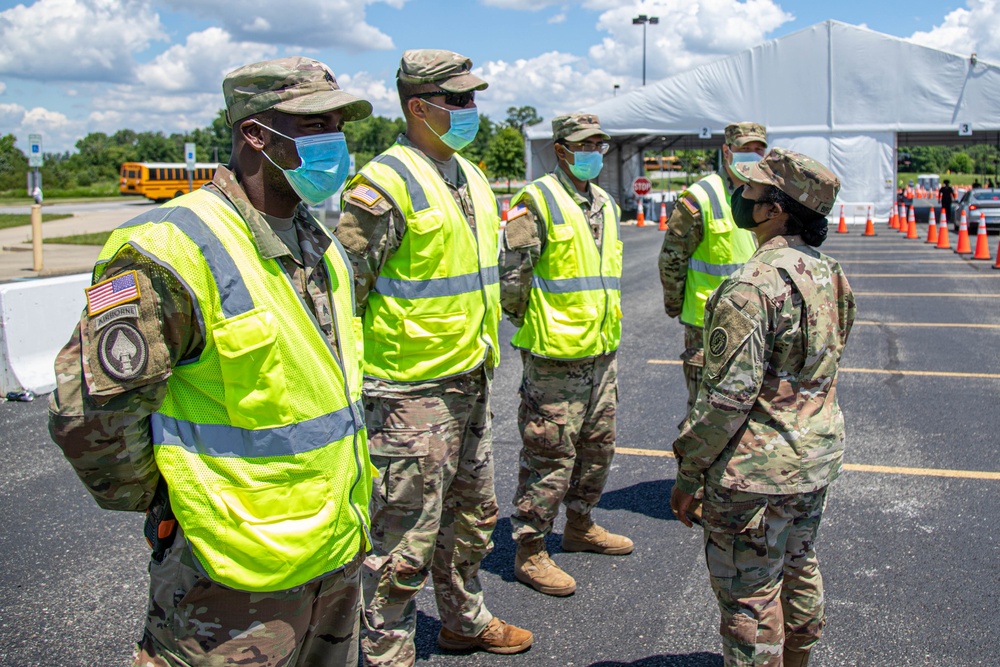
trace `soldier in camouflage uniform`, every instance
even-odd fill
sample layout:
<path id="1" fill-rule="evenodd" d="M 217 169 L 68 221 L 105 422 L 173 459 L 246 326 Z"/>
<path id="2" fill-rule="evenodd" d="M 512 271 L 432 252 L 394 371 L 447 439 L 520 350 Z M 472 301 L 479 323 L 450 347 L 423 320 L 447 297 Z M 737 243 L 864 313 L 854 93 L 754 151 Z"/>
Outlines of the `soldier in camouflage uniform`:
<path id="1" fill-rule="evenodd" d="M 733 172 L 733 165 L 745 160 L 759 160 L 767 148 L 765 127 L 757 123 L 742 122 L 729 124 L 725 129 L 725 143 L 722 149 L 725 168 L 718 176 L 714 175 L 701 180 L 680 194 L 669 219 L 658 262 L 666 312 L 669 317 L 678 317 L 683 325 L 685 349 L 681 356 L 688 394 L 687 409 L 692 407 L 700 385 L 704 356 L 702 345 L 701 305 L 711 292 L 710 286 L 695 287 L 692 258 L 711 251 L 711 245 L 725 235 L 750 240 L 750 233 L 732 228 L 729 203 L 733 190 L 741 184 Z M 750 256 L 749 248 L 745 248 L 711 274 L 717 276 L 727 275 Z M 707 212 L 711 217 L 702 214 L 705 195 L 710 199 L 713 188 L 710 181 L 720 177 L 727 197 L 712 202 Z M 726 246 L 735 245 L 727 241 Z"/>
<path id="2" fill-rule="evenodd" d="M 442 625 L 437 644 L 448 650 L 478 649 L 496 653 L 517 653 L 530 647 L 533 634 L 494 617 L 486 607 L 479 574 L 481 560 L 492 550 L 492 534 L 498 515 L 493 476 L 490 388 L 498 350 L 467 351 L 444 332 L 442 321 L 462 318 L 462 307 L 445 305 L 448 316 L 435 315 L 433 324 L 419 318 L 431 299 L 455 299 L 474 289 L 479 309 L 490 299 L 489 269 L 470 274 L 487 277 L 452 290 L 456 276 L 417 281 L 413 274 L 420 270 L 432 272 L 477 255 L 475 245 L 457 249 L 462 242 L 496 243 L 499 221 L 495 199 L 484 176 L 474 165 L 454 154 L 478 129 L 474 96 L 488 84 L 471 73 L 471 60 L 448 50 L 405 51 L 396 78 L 407 129 L 394 146 L 365 166 L 346 188 L 337 233 L 355 269 L 357 307 L 364 315 L 366 347 L 365 407 L 370 431 L 370 453 L 380 475 L 371 500 L 374 551 L 365 562 L 363 578 L 366 621 L 361 645 L 366 665 L 406 666 L 415 664 L 416 596 L 431 575 Z M 421 372 L 455 354 L 460 372 Z M 397 327 L 384 325 L 389 309 L 406 320 Z M 487 312 L 464 327 L 479 327 Z M 398 298 L 405 286 L 418 286 Z"/>
<path id="3" fill-rule="evenodd" d="M 523 374 L 518 422 L 523 442 L 518 483 L 511 520 L 518 551 L 515 560 L 515 577 L 544 594 L 566 596 L 575 592 L 577 582 L 551 559 L 544 545 L 562 502 L 567 508 L 567 521 L 562 540 L 562 550 L 618 555 L 631 553 L 634 545 L 629 538 L 609 532 L 594 522 L 590 514 L 599 501 L 609 475 L 615 446 L 617 399 L 617 350 L 621 327 L 620 297 L 621 243 L 618 239 L 619 208 L 607 192 L 590 181 L 597 177 L 609 137 L 601 130 L 598 117 L 592 114 L 569 114 L 552 120 L 554 148 L 559 168 L 528 185 L 513 198 L 504 235 L 501 263 L 501 303 L 509 318 L 519 329 L 511 342 L 522 350 Z M 590 306 L 604 330 L 577 322 L 561 328 L 550 321 L 573 321 L 573 314 Z"/>
<path id="4" fill-rule="evenodd" d="M 844 422 L 836 394 L 837 371 L 855 315 L 855 300 L 840 264 L 814 249 L 826 239 L 828 215 L 841 183 L 825 166 L 800 154 L 775 147 L 761 162 L 737 167 L 748 183 L 733 195 L 734 221 L 755 234 L 760 246 L 751 259 L 713 294 L 706 309 L 705 375 L 695 403 L 673 446 L 679 467 L 671 499 L 672 511 L 686 525 L 692 525 L 686 513 L 697 490 L 704 488 L 703 522 L 707 564 L 722 616 L 720 629 L 726 666 L 804 667 L 824 625 L 823 587 L 814 545 L 826 500 L 827 487 L 840 474 L 844 444 Z"/>
<path id="5" fill-rule="evenodd" d="M 268 592 L 237 590 L 212 581 L 186 535 L 182 519 L 173 520 L 165 502 L 166 486 L 157 462 L 163 439 L 150 418 L 171 395 L 168 380 L 180 364 L 196 364 L 217 328 L 207 332 L 205 308 L 192 288 L 178 279 L 173 268 L 125 243 L 111 258 L 102 275 L 135 279 L 135 290 L 110 297 L 113 308 L 91 316 L 89 307 L 55 363 L 58 386 L 50 401 L 50 433 L 101 507 L 121 511 L 147 511 L 147 536 L 153 547 L 148 614 L 133 664 L 139 666 L 250 664 L 319 666 L 356 664 L 360 623 L 360 570 L 367 542 L 359 513 L 353 557 L 342 567 L 300 586 Z M 227 75 L 223 86 L 229 123 L 233 126 L 233 159 L 228 167 L 219 166 L 213 181 L 202 190 L 125 224 L 143 228 L 145 221 L 174 220 L 193 213 L 183 202 L 208 195 L 218 197 L 245 223 L 247 243 L 252 243 L 262 264 L 284 271 L 338 359 L 342 359 L 331 297 L 335 281 L 324 260 L 325 252 L 339 245 L 310 214 L 272 159 L 292 170 L 300 161 L 292 138 L 340 132 L 344 122 L 370 116 L 371 104 L 339 89 L 330 68 L 312 59 L 293 57 L 247 65 Z M 244 473 L 250 486 L 269 473 L 266 460 L 246 459 Z M 361 495 L 370 488 L 367 457 L 362 447 L 358 460 Z M 120 327 L 115 346 L 128 347 L 125 357 L 103 343 L 112 327 Z M 200 218 L 204 244 L 215 250 L 209 225 Z M 212 440 L 206 424 L 206 446 L 227 449 L 232 443 Z M 255 268 L 242 266 L 243 280 L 251 281 Z M 258 121 L 290 136 L 283 138 L 262 128 Z M 219 280 L 239 284 L 240 276 L 218 275 Z M 226 265 L 224 248 L 211 266 Z M 88 291 L 88 307 L 97 305 L 95 292 Z M 282 472 L 295 473 L 295 462 L 288 462 Z M 335 512 L 332 521 L 341 523 L 349 520 Z M 337 294 L 351 287 L 336 286 Z M 245 364 L 260 365 L 244 356 Z"/>

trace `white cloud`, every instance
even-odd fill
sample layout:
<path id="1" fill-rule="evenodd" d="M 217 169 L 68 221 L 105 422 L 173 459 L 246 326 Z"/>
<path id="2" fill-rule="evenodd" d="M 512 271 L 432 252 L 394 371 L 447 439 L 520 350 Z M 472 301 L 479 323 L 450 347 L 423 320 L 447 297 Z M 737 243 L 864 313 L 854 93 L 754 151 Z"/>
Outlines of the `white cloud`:
<path id="1" fill-rule="evenodd" d="M 590 68 L 584 58 L 560 52 L 549 52 L 531 59 L 511 61 L 490 61 L 475 71 L 491 86 L 477 97 L 477 104 L 482 112 L 495 120 L 504 120 L 508 106 L 534 106 L 547 122 L 553 116 L 578 110 L 582 107 L 607 98 L 613 94 L 613 84 L 619 81 L 605 70 Z"/>
<path id="2" fill-rule="evenodd" d="M 967 7 L 954 10 L 945 16 L 943 23 L 926 32 L 916 32 L 910 37 L 911 41 L 929 47 L 966 55 L 976 52 L 979 57 L 994 60 L 1000 60 L 1000 45 L 995 38 L 1000 28 L 1000 11 L 995 0 L 968 0 Z"/>
<path id="3" fill-rule="evenodd" d="M 589 50 L 593 63 L 619 75 L 640 76 L 643 56 L 643 27 L 632 23 L 632 18 L 640 14 L 659 17 L 659 23 L 645 25 L 646 37 L 647 82 L 657 80 L 756 45 L 766 40 L 766 35 L 794 18 L 772 0 L 658 0 L 623 6 L 611 0 L 587 0 L 586 6 L 596 8 L 609 7 L 598 19 L 598 28 L 610 34 Z"/>
<path id="4" fill-rule="evenodd" d="M 504 9 L 528 11 L 536 11 L 548 6 L 559 4 L 562 0 L 480 0 L 483 5 Z"/>
<path id="5" fill-rule="evenodd" d="M 273 57 L 276 51 L 275 47 L 255 42 L 234 42 L 229 34 L 220 28 L 214 27 L 188 35 L 185 43 L 172 46 L 148 63 L 138 66 L 136 70 L 137 87 L 139 91 L 172 93 L 193 92 L 221 92 L 221 82 L 225 74 L 242 65 Z"/>
<path id="6" fill-rule="evenodd" d="M 554 15 L 547 20 L 547 23 L 552 24 L 557 24 L 565 22 L 567 18 L 567 14 L 565 12 L 561 12 L 561 13 Z"/>
<path id="7" fill-rule="evenodd" d="M 60 80 L 125 81 L 131 79 L 134 63 L 132 54 L 143 51 L 154 41 L 166 39 L 158 16 L 152 9 L 149 0 L 39 0 L 30 6 L 18 5 L 0 13 L 0 74 L 27 79 Z"/>
<path id="8" fill-rule="evenodd" d="M 381 50 L 395 48 L 391 37 L 365 21 L 366 5 L 383 0 L 287 0 L 280 2 L 269 0 L 247 0 L 237 3 L 226 0 L 164 0 L 165 4 L 209 19 L 218 24 L 237 40 L 297 46 L 317 49 L 336 48 L 359 50 Z M 385 4 L 398 9 L 403 6 L 406 0 L 385 0 Z"/>
<path id="9" fill-rule="evenodd" d="M 6 83 L 0 81 L 0 95 L 4 94 L 6 90 Z"/>
<path id="10" fill-rule="evenodd" d="M 367 72 L 363 71 L 353 75 L 347 74 L 336 74 L 338 85 L 343 89 L 372 103 L 374 114 L 393 118 L 402 116 L 399 99 L 394 80 L 390 82 L 374 77 Z"/>
<path id="11" fill-rule="evenodd" d="M 52 152 L 62 152 L 70 149 L 84 132 L 84 122 L 70 119 L 62 113 L 39 107 L 28 109 L 18 104 L 0 104 L 0 126 L 5 128 L 3 133 L 10 132 L 18 138 L 18 146 L 23 150 L 27 150 L 29 134 L 38 133 L 43 134 L 43 151 L 47 153 Z"/>

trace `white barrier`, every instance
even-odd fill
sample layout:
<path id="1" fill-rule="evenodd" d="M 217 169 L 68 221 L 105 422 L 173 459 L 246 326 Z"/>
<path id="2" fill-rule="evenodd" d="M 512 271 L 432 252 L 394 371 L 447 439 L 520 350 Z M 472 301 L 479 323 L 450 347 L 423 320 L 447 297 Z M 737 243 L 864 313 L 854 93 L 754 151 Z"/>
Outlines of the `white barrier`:
<path id="1" fill-rule="evenodd" d="M 0 284 L 0 398 L 12 391 L 29 390 L 36 393 L 52 392 L 56 385 L 53 363 L 59 351 L 69 339 L 85 304 L 84 288 L 90 285 L 89 273 L 38 280 Z"/>

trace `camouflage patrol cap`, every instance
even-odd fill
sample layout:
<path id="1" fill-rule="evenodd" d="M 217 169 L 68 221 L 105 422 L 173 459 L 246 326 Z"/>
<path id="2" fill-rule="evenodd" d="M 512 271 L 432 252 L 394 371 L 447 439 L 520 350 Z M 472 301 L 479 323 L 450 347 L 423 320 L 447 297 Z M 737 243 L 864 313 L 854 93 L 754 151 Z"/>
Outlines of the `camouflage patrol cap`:
<path id="1" fill-rule="evenodd" d="M 830 212 L 839 192 L 841 180 L 826 167 L 810 157 L 783 148 L 772 148 L 759 163 L 739 163 L 733 166 L 745 179 L 757 183 L 774 186 L 809 209 L 825 215 Z"/>
<path id="2" fill-rule="evenodd" d="M 324 63 L 308 58 L 296 56 L 254 63 L 236 69 L 224 78 L 223 85 L 227 121 L 230 126 L 247 117 L 273 108 L 285 113 L 301 115 L 306 114 L 324 113 L 334 110 L 342 110 L 346 121 L 360 120 L 372 114 L 372 104 L 340 89 L 333 73 Z"/>
<path id="3" fill-rule="evenodd" d="M 408 84 L 419 84 L 434 83 L 447 92 L 459 93 L 474 90 L 485 90 L 488 86 L 487 82 L 471 73 L 472 63 L 471 59 L 451 51 L 435 49 L 420 49 L 404 51 L 397 74 L 397 79 Z"/>
<path id="4" fill-rule="evenodd" d="M 725 129 L 725 143 L 730 146 L 740 148 L 749 143 L 755 141 L 763 143 L 765 148 L 767 147 L 766 133 L 766 129 L 762 124 L 751 122 L 738 122 L 727 125 Z"/>
<path id="5" fill-rule="evenodd" d="M 580 142 L 589 137 L 598 136 L 606 140 L 610 138 L 600 127 L 598 115 L 581 113 L 574 113 L 553 118 L 552 123 L 554 141 L 562 140 L 572 142 Z"/>

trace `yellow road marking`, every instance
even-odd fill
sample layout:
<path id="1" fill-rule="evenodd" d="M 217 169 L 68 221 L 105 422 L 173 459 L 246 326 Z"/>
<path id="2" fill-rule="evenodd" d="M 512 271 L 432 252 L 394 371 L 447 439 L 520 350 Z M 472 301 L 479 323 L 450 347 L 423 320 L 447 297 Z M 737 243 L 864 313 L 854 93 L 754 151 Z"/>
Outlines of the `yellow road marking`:
<path id="1" fill-rule="evenodd" d="M 920 476 L 929 476 L 954 478 L 1000 480 L 1000 472 L 956 470 L 928 468 L 901 467 L 845 463 L 843 469 L 851 471 Z M 644 456 L 666 458 L 674 458 L 673 452 L 669 451 L 622 447 L 616 447 L 615 452 L 625 455 Z"/>
<path id="2" fill-rule="evenodd" d="M 957 293 L 915 293 L 907 292 L 903 293 L 889 292 L 853 292 L 857 296 L 876 296 L 899 297 L 940 297 L 963 298 L 1000 298 L 1000 294 Z"/>
<path id="3" fill-rule="evenodd" d="M 836 258 L 839 262 L 854 264 L 862 263 L 879 264 L 894 263 L 897 261 L 890 258 L 875 260 L 857 260 L 841 257 Z M 904 257 L 899 259 L 898 262 L 906 261 L 924 264 L 941 263 L 954 264 L 956 260 L 962 258 L 942 259 L 929 260 L 927 259 L 909 259 Z"/>
<path id="4" fill-rule="evenodd" d="M 989 379 L 1000 379 L 1000 374 L 980 373 L 948 372 L 911 370 L 901 370 L 840 367 L 839 372 L 894 375 L 911 376 L 943 377 L 954 378 Z M 648 359 L 647 363 L 658 365 L 680 365 L 684 362 L 678 360 Z"/>
<path id="5" fill-rule="evenodd" d="M 970 278 L 1000 278 L 1000 271 L 996 272 L 970 274 L 946 273 L 929 274 L 913 273 L 900 273 L 896 274 L 884 273 L 850 273 L 849 278 L 862 277 L 885 278 L 957 278 L 961 279 Z"/>
<path id="6" fill-rule="evenodd" d="M 963 323 L 920 323 L 898 322 L 883 322 L 877 321 L 855 320 L 854 325 L 892 326 L 897 327 L 934 327 L 957 328 L 975 328 L 1000 329 L 1000 324 L 985 324 Z"/>

